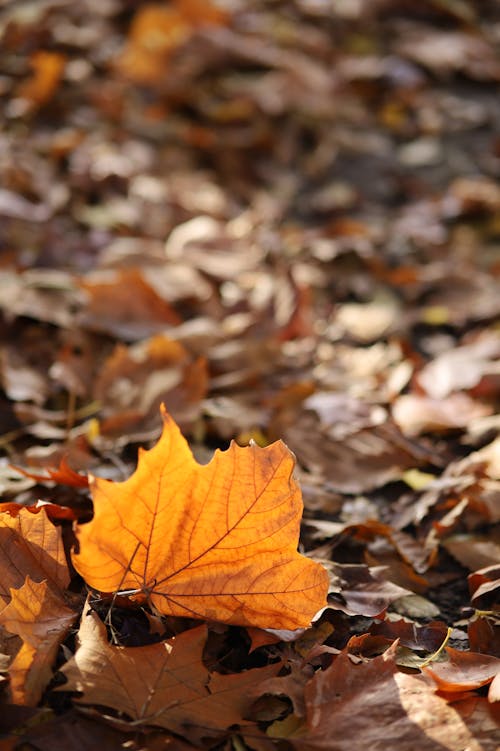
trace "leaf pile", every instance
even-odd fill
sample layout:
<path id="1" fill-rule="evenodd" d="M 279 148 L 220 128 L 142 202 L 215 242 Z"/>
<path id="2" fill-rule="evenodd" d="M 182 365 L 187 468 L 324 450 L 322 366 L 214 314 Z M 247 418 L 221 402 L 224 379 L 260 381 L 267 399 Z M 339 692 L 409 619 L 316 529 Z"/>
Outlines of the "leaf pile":
<path id="1" fill-rule="evenodd" d="M 2 75 L 0 79 L 0 728 L 2 748 L 219 749 L 408 749 L 493 751 L 498 746 L 500 543 L 499 335 L 498 241 L 500 222 L 498 2 L 463 0 L 321 2 L 163 0 L 156 2 L 47 0 L 42 3 L 3 2 L 0 12 Z"/>

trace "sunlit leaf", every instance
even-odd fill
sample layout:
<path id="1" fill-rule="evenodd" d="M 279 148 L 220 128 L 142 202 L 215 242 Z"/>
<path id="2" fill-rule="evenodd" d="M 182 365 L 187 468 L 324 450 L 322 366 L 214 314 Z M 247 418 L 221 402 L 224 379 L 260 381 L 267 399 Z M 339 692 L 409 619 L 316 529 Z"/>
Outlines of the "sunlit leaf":
<path id="1" fill-rule="evenodd" d="M 69 583 L 70 578 L 66 561 L 60 528 L 56 528 L 49 520 L 44 509 L 37 513 L 32 513 L 24 508 L 14 517 L 7 513 L 0 513 L 0 570 L 2 574 L 0 586 L 0 600 L 7 604 L 10 600 L 10 589 L 18 589 L 23 585 L 27 574 L 36 582 L 46 580 L 55 591 L 63 590 Z"/>
<path id="2" fill-rule="evenodd" d="M 0 613 L 0 624 L 10 633 L 19 636 L 22 641 L 21 648 L 9 666 L 10 688 L 12 703 L 35 707 L 46 686 L 52 677 L 52 668 L 58 648 L 76 618 L 76 614 L 66 606 L 61 596 L 53 592 L 45 581 L 36 584 L 28 575 L 23 585 L 17 590 L 11 589 L 11 601 Z"/>
<path id="3" fill-rule="evenodd" d="M 164 427 L 160 441 L 149 451 L 141 451 L 137 469 L 127 481 L 119 483 L 98 479 L 91 482 L 95 513 L 90 523 L 76 527 L 80 552 L 73 554 L 73 564 L 90 586 L 103 592 L 122 591 L 141 594 L 162 614 L 217 620 L 233 624 L 286 629 L 295 629 L 308 625 L 316 612 L 325 605 L 328 577 L 325 569 L 297 552 L 302 506 L 300 489 L 293 477 L 294 457 L 281 441 L 263 449 L 254 445 L 243 448 L 233 443 L 226 452 L 217 451 L 209 465 L 201 466 L 194 460 L 188 445 L 173 420 L 164 412 Z"/>

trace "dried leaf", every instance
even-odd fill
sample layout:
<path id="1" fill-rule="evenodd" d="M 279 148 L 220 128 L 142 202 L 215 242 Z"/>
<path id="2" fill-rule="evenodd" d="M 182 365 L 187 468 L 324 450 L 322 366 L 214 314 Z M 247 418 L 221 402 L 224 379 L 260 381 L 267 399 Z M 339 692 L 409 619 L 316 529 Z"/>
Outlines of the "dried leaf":
<path id="1" fill-rule="evenodd" d="M 444 398 L 455 391 L 471 389 L 477 386 L 483 377 L 489 374 L 498 374 L 498 358 L 500 354 L 500 344 L 496 335 L 489 335 L 482 338 L 470 345 L 455 348 L 445 352 L 426 365 L 418 375 L 418 382 L 432 399 L 439 400 Z"/>
<path id="2" fill-rule="evenodd" d="M 242 448 L 233 443 L 227 452 L 217 452 L 207 466 L 198 466 L 174 421 L 163 411 L 164 426 L 161 440 L 149 451 L 140 453 L 137 470 L 126 482 L 118 483 L 97 479 L 92 482 L 95 515 L 90 523 L 76 527 L 80 552 L 73 554 L 73 564 L 90 586 L 103 592 L 132 590 L 146 596 L 159 613 L 217 620 L 235 624 L 273 628 L 294 629 L 307 626 L 317 611 L 324 606 L 328 578 L 325 569 L 297 552 L 302 504 L 299 487 L 292 477 L 294 459 L 281 441 L 263 449 L 256 446 Z"/>
<path id="3" fill-rule="evenodd" d="M 438 431 L 455 430 L 459 428 L 466 428 L 471 421 L 492 414 L 493 408 L 474 400 L 465 393 L 455 393 L 442 398 L 435 399 L 415 394 L 405 394 L 397 398 L 393 405 L 392 416 L 404 434 L 410 436 L 414 436 L 431 431 Z"/>
<path id="4" fill-rule="evenodd" d="M 69 682 L 61 689 L 83 692 L 82 703 L 102 705 L 119 711 L 138 724 L 158 726 L 181 733 L 186 726 L 195 726 L 211 732 L 241 723 L 252 702 L 248 690 L 279 672 L 280 665 L 276 664 L 229 675 L 208 672 L 202 661 L 202 654 L 207 636 L 207 629 L 205 625 L 184 632 L 164 642 L 141 647 L 117 647 L 108 645 L 104 626 L 96 614 L 87 608 L 84 612 L 78 638 L 79 646 L 75 656 L 61 669 Z"/>
<path id="5" fill-rule="evenodd" d="M 339 599 L 330 599 L 330 606 L 341 610 L 350 615 L 361 615 L 375 617 L 380 616 L 392 602 L 406 595 L 410 594 L 409 590 L 403 588 L 384 578 L 384 567 L 370 567 L 360 564 L 333 564 L 333 570 L 338 580 L 337 585 L 339 589 Z"/>
<path id="6" fill-rule="evenodd" d="M 390 420 L 383 424 L 357 429 L 354 423 L 354 429 L 349 425 L 322 425 L 312 412 L 303 412 L 283 432 L 285 439 L 297 456 L 299 463 L 303 465 L 311 472 L 321 473 L 330 486 L 337 491 L 347 493 L 360 493 L 379 487 L 393 480 L 400 479 L 404 471 L 428 461 L 428 454 L 415 443 L 410 443 Z M 339 428 L 345 428 L 343 434 L 339 435 Z M 309 440 L 304 441 L 304 435 L 309 435 Z"/>
<path id="7" fill-rule="evenodd" d="M 498 602 L 499 597 L 497 592 L 500 588 L 500 565 L 496 564 L 476 571 L 468 577 L 468 581 L 471 597 L 471 601 L 476 608 L 486 609 L 497 601 Z"/>
<path id="8" fill-rule="evenodd" d="M 124 751 L 125 745 L 131 739 L 128 733 L 120 732 L 98 720 L 83 716 L 74 709 L 63 715 L 55 715 L 47 721 L 33 722 L 23 728 L 23 743 L 29 747 L 41 751 L 68 751 L 68 749 L 78 749 L 78 751 L 95 751 L 98 747 L 108 751 Z M 192 746 L 184 746 L 180 740 L 178 745 L 172 738 L 172 745 L 168 744 L 167 737 L 164 746 L 154 750 L 155 751 L 192 751 Z M 153 751 L 152 747 L 148 742 L 148 751 Z"/>
<path id="9" fill-rule="evenodd" d="M 68 586 L 70 579 L 60 529 L 55 527 L 49 520 L 44 509 L 34 514 L 23 508 L 17 516 L 13 517 L 6 513 L 0 514 L 0 570 L 3 574 L 0 589 L 0 600 L 7 604 L 10 599 L 10 589 L 21 589 L 27 575 L 35 582 L 47 581 L 49 586 L 56 591 L 63 590 Z"/>
<path id="10" fill-rule="evenodd" d="M 46 686 L 52 677 L 52 667 L 58 648 L 76 617 L 76 613 L 66 607 L 61 596 L 53 592 L 45 581 L 36 584 L 28 575 L 22 587 L 10 590 L 11 601 L 0 613 L 0 624 L 12 634 L 19 636 L 22 640 L 22 646 L 9 667 L 10 685 L 12 700 L 15 704 L 36 706 Z"/>
<path id="11" fill-rule="evenodd" d="M 164 75 L 171 54 L 188 40 L 196 27 L 208 24 L 222 24 L 227 17 L 224 12 L 211 3 L 198 0 L 177 0 L 168 7 L 158 3 L 147 3 L 138 10 L 134 18 L 125 50 L 117 61 L 117 67 L 128 78 L 135 82 L 146 84 L 159 83 Z"/>
<path id="12" fill-rule="evenodd" d="M 103 406 L 103 421 L 100 426 L 102 434 L 109 434 L 110 419 L 131 413 L 128 425 L 122 423 L 121 440 L 141 432 L 152 431 L 156 434 L 158 409 L 161 402 L 165 402 L 175 420 L 183 427 L 191 424 L 199 415 L 201 399 L 205 396 L 207 388 L 207 368 L 204 358 L 194 359 L 182 344 L 161 334 L 128 347 L 118 344 L 99 372 L 94 387 L 94 396 Z"/>
<path id="13" fill-rule="evenodd" d="M 23 509 L 33 514 L 38 514 L 43 507 L 47 516 L 50 520 L 61 519 L 73 520 L 77 518 L 76 512 L 71 508 L 39 500 L 35 504 L 28 506 L 23 506 L 15 502 L 10 502 L 0 503 L 0 514 L 7 513 L 12 517 L 16 517 Z"/>
<path id="14" fill-rule="evenodd" d="M 84 488 L 88 487 L 88 478 L 74 471 L 68 463 L 65 457 L 62 457 L 58 469 L 47 468 L 47 476 L 29 472 L 19 467 L 14 468 L 23 475 L 37 482 L 43 482 L 52 481 L 56 483 L 70 486 Z"/>
<path id="15" fill-rule="evenodd" d="M 500 659 L 490 655 L 484 655 L 479 653 L 459 651 L 450 647 L 446 647 L 449 660 L 445 662 L 432 663 L 432 667 L 424 667 L 425 671 L 436 683 L 440 691 L 448 693 L 468 691 L 489 684 L 500 671 Z"/>
<path id="16" fill-rule="evenodd" d="M 446 704 L 420 676 L 399 674 L 395 663 L 396 643 L 382 655 L 366 662 L 354 665 L 346 651 L 338 655 L 331 666 L 317 672 L 305 687 L 306 713 L 306 724 L 289 737 L 289 741 L 300 751 L 349 751 L 354 747 L 360 751 L 372 751 L 379 748 L 397 748 L 401 751 L 443 751 L 461 751 L 475 741 L 459 714 Z M 476 751 L 480 751 L 480 745 L 470 745 Z"/>
<path id="17" fill-rule="evenodd" d="M 31 63 L 33 70 L 33 76 L 22 84 L 19 91 L 20 96 L 30 101 L 33 105 L 40 106 L 45 104 L 54 96 L 63 73 L 66 62 L 66 56 L 54 51 L 39 50 L 32 55 L 31 59 Z"/>
<path id="18" fill-rule="evenodd" d="M 81 323 L 90 329 L 107 332 L 126 339 L 138 339 L 162 329 L 169 325 L 176 325 L 182 321 L 170 305 L 158 295 L 145 279 L 139 270 L 133 268 L 115 272 L 110 271 L 89 275 L 81 281 L 80 286 L 88 294 L 88 304 L 82 315 Z"/>

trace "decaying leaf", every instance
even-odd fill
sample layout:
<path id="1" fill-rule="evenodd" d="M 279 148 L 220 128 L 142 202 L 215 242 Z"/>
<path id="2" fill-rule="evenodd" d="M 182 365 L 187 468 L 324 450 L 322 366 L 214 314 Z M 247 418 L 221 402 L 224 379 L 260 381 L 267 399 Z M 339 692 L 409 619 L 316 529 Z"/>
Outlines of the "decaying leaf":
<path id="1" fill-rule="evenodd" d="M 189 630 L 163 642 L 141 647 L 119 647 L 108 645 L 105 628 L 95 612 L 85 609 L 78 637 L 79 646 L 75 655 L 61 670 L 69 681 L 61 689 L 84 692 L 80 702 L 87 704 L 96 704 L 115 709 L 137 724 L 158 726 L 181 733 L 186 726 L 195 726 L 211 733 L 242 722 L 252 702 L 249 689 L 274 676 L 280 668 L 279 664 L 253 669 L 237 674 L 223 675 L 209 672 L 202 662 L 202 653 L 207 637 L 206 625 Z"/>
<path id="2" fill-rule="evenodd" d="M 284 444 L 279 441 L 264 449 L 254 445 L 242 448 L 233 443 L 226 453 L 217 451 L 207 466 L 198 465 L 174 421 L 163 409 L 164 428 L 160 441 L 149 451 L 140 452 L 137 470 L 126 482 L 117 483 L 99 479 L 91 481 L 95 513 L 90 523 L 76 527 L 80 551 L 72 555 L 74 565 L 90 586 L 103 592 L 131 591 L 146 597 L 161 614 L 185 616 L 267 628 L 295 629 L 308 625 L 316 612 L 324 606 L 328 580 L 327 570 L 297 552 L 302 503 L 299 487 L 292 477 L 294 458 Z"/>

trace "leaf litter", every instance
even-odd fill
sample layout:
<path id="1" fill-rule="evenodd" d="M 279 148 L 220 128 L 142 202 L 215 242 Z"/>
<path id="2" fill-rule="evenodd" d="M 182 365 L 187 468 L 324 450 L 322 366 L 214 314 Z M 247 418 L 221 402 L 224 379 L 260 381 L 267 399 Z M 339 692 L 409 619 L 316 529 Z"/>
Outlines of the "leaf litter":
<path id="1" fill-rule="evenodd" d="M 33 748 L 264 749 L 497 749 L 499 738 L 499 648 L 498 255 L 498 9 L 494 2 L 430 2 L 414 10 L 408 3 L 204 2 L 189 0 L 142 4 L 85 1 L 76 6 L 63 0 L 30 6 L 8 2 L 0 12 L 1 55 L 0 451 L 0 658 L 1 742 L 8 748 Z"/>

